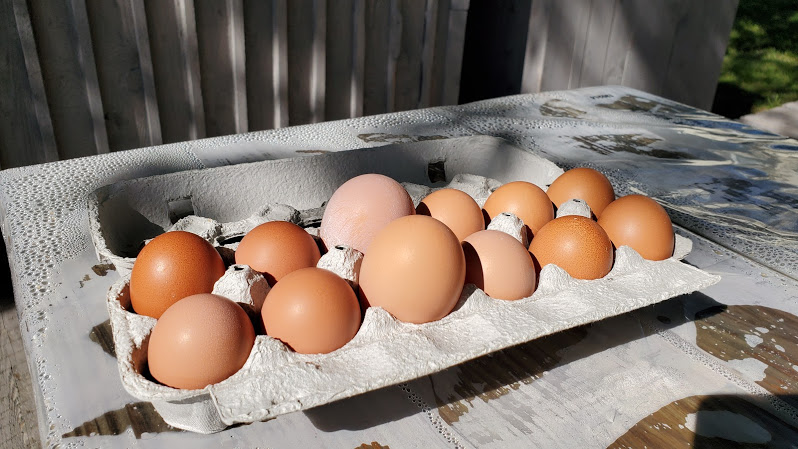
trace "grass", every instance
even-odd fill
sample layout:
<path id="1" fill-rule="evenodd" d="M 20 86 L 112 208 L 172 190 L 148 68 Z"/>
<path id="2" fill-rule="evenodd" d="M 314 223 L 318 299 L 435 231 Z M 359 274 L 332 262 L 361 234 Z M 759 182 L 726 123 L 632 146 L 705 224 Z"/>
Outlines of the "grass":
<path id="1" fill-rule="evenodd" d="M 769 109 L 791 101 L 798 101 L 798 0 L 740 0 L 737 13 L 724 59 L 714 108 L 715 112 L 735 118 L 745 114 Z"/>

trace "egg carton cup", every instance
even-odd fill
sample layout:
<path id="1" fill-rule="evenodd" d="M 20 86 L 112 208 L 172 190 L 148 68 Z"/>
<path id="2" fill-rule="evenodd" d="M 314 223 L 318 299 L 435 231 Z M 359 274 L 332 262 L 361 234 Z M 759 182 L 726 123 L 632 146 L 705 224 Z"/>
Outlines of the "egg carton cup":
<path id="1" fill-rule="evenodd" d="M 494 300 L 472 285 L 466 285 L 454 311 L 443 319 L 422 325 L 400 322 L 380 307 L 367 308 L 362 326 L 351 342 L 328 354 L 297 354 L 273 337 L 258 335 L 248 360 L 237 373 L 223 381 L 199 390 L 181 390 L 162 385 L 149 378 L 146 359 L 149 336 L 157 320 L 131 312 L 129 292 L 129 272 L 110 288 L 107 299 L 122 385 L 136 398 L 151 402 L 168 424 L 199 433 L 214 433 L 234 424 L 253 422 L 316 406 L 431 374 L 474 358 L 553 333 L 623 313 L 710 286 L 720 278 L 678 261 L 692 249 L 690 240 L 677 236 L 674 257 L 663 261 L 647 261 L 629 247 L 618 248 L 612 272 L 600 280 L 576 280 L 554 264 L 543 267 L 536 292 L 530 297 L 515 301 Z M 168 229 L 183 229 L 203 236 L 223 254 L 236 244 L 227 240 L 260 222 L 281 218 L 302 225 L 319 220 L 323 204 L 340 184 L 361 173 L 380 172 L 402 181 L 416 204 L 432 190 L 448 186 L 463 190 L 482 204 L 493 189 L 509 181 L 525 180 L 546 188 L 562 171 L 549 162 L 498 139 L 480 136 L 350 151 L 309 158 L 187 172 L 129 181 L 104 188 L 89 201 L 95 201 L 94 232 L 104 234 L 94 240 L 98 254 L 132 260 L 131 255 L 115 253 L 120 248 L 134 248 L 155 235 L 107 228 L 145 219 L 161 233 Z M 188 217 L 171 224 L 169 201 L 186 197 L 186 189 L 202 181 L 209 191 L 217 187 L 210 180 L 252 170 L 264 181 L 291 168 L 303 189 L 283 205 L 248 198 L 227 203 L 248 203 L 235 212 L 205 209 L 207 219 Z M 243 305 L 258 326 L 258 311 L 269 288 L 263 277 L 246 266 L 232 264 L 213 290 Z M 356 286 L 361 253 L 346 247 L 333 247 L 317 265 L 334 271 Z M 489 228 L 506 232 L 524 243 L 523 222 L 510 213 L 493 219 Z M 429 180 L 427 166 L 444 162 L 449 183 Z M 314 171 L 345 170 L 338 180 L 326 184 Z M 197 199 L 199 190 L 188 191 L 195 212 L 214 198 Z M 216 192 L 215 195 L 242 195 L 241 176 L 236 176 L 236 192 Z M 112 241 L 123 234 L 135 239 L 128 242 Z M 395 165 L 398 157 L 408 164 Z M 585 214 L 581 205 L 574 213 Z M 405 173 L 385 169 L 386 165 Z M 315 227 L 305 227 L 313 235 Z"/>

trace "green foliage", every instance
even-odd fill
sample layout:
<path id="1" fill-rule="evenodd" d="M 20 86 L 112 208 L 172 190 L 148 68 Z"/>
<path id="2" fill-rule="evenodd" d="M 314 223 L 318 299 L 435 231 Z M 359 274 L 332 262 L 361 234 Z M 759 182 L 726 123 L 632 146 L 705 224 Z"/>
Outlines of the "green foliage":
<path id="1" fill-rule="evenodd" d="M 720 82 L 730 84 L 754 96 L 752 112 L 768 109 L 792 101 L 798 101 L 798 0 L 740 0 L 737 15 L 731 34 L 729 45 L 723 64 Z"/>

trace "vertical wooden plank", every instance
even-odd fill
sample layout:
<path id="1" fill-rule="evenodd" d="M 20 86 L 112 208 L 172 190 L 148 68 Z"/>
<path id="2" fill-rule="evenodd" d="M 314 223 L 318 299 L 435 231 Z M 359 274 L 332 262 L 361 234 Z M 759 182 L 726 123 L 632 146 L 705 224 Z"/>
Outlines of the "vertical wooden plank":
<path id="1" fill-rule="evenodd" d="M 591 7 L 590 17 L 579 81 L 572 87 L 579 87 L 594 86 L 603 84 L 603 71 L 607 55 L 615 8 L 617 1 L 593 0 Z"/>
<path id="2" fill-rule="evenodd" d="M 544 62 L 541 83 L 541 91 L 546 91 L 567 89 L 570 80 L 571 68 L 573 64 L 575 39 L 576 30 L 574 29 L 573 16 L 570 11 L 574 3 L 570 1 L 566 4 L 553 0 L 549 9 L 549 28 L 552 32 L 547 33 L 546 48 L 547 57 Z M 578 5 L 582 3 L 586 0 L 578 0 Z"/>
<path id="3" fill-rule="evenodd" d="M 738 0 L 709 0 L 698 2 L 690 2 L 684 10 L 677 23 L 670 62 L 662 89 L 662 96 L 707 110 L 711 109 L 718 80 L 738 5 Z"/>
<path id="4" fill-rule="evenodd" d="M 523 70 L 521 90 L 522 93 L 535 93 L 541 91 L 542 79 L 548 39 L 550 10 L 552 5 L 552 0 L 534 0 L 531 6 Z"/>
<path id="5" fill-rule="evenodd" d="M 465 35 L 469 6 L 469 0 L 453 0 L 450 7 L 447 19 L 448 23 L 445 34 L 439 31 L 438 35 L 444 34 L 446 37 L 446 46 L 445 57 L 441 58 L 444 62 L 444 67 L 442 96 L 439 104 L 446 105 L 456 104 L 459 96 L 462 64 L 464 51 Z"/>
<path id="6" fill-rule="evenodd" d="M 163 142 L 167 143 L 197 139 L 205 136 L 205 124 L 201 88 L 197 39 L 193 0 L 144 0 L 150 41 L 154 43 L 151 48 L 154 74 Z"/>
<path id="7" fill-rule="evenodd" d="M 328 32 L 326 38 L 326 71 L 325 80 L 326 86 L 325 119 L 332 120 L 347 118 L 352 116 L 352 97 L 355 93 L 352 80 L 355 75 L 358 39 L 357 27 L 359 20 L 355 13 L 358 1 L 354 0 L 328 0 L 327 9 L 326 25 Z"/>
<path id="8" fill-rule="evenodd" d="M 630 5 L 634 0 L 614 0 L 613 13 L 611 24 L 611 30 L 607 46 L 606 55 L 602 72 L 603 84 L 620 85 L 623 81 L 623 76 L 629 54 L 632 46 L 633 28 L 634 24 L 629 17 L 628 11 L 631 7 Z"/>
<path id="9" fill-rule="evenodd" d="M 324 121 L 325 67 L 326 14 L 326 0 L 295 0 L 289 2 L 287 11 L 288 23 L 288 42 L 289 124 L 294 125 Z"/>
<path id="10" fill-rule="evenodd" d="M 22 0 L 0 0 L 0 86 L 3 86 L 4 94 L 0 96 L 0 141 L 0 168 L 8 168 L 57 160 L 58 156 L 36 49 L 34 37 L 26 2 Z"/>
<path id="11" fill-rule="evenodd" d="M 350 117 L 359 117 L 363 115 L 364 93 L 365 53 L 366 46 L 365 35 L 366 26 L 365 23 L 365 0 L 354 0 L 352 15 L 353 15 L 353 63 L 351 84 L 350 91 Z"/>
<path id="12" fill-rule="evenodd" d="M 85 3 L 77 0 L 45 2 L 30 2 L 31 16 L 42 72 L 59 158 L 64 159 L 87 156 L 108 152 L 108 141 L 102 107 Z"/>
<path id="13" fill-rule="evenodd" d="M 246 68 L 246 85 L 248 113 L 248 127 L 250 131 L 269 129 L 275 128 L 275 112 L 276 114 L 274 67 L 275 60 L 274 47 L 275 28 L 274 1 L 245 0 L 243 4 L 244 12 L 244 25 Z"/>
<path id="14" fill-rule="evenodd" d="M 420 106 L 422 98 L 421 82 L 423 69 L 423 63 L 425 20 L 427 9 L 427 3 L 414 0 L 399 0 L 398 7 L 401 20 L 400 46 L 395 71 L 396 81 L 394 95 L 394 110 L 398 111 L 414 109 Z"/>
<path id="15" fill-rule="evenodd" d="M 274 120 L 276 129 L 277 128 L 289 125 L 288 106 L 288 36 L 287 31 L 288 25 L 286 0 L 274 0 L 273 21 L 273 39 L 272 37 L 274 63 L 272 76 L 273 80 L 273 88 L 275 95 L 275 116 Z"/>
<path id="16" fill-rule="evenodd" d="M 95 58 L 98 69 L 98 79 L 102 98 L 110 149 L 114 151 L 160 144 L 161 136 L 147 30 L 146 18 L 141 0 L 87 0 L 87 9 Z"/>
<path id="17" fill-rule="evenodd" d="M 419 83 L 420 87 L 419 99 L 416 108 L 431 107 L 432 85 L 433 67 L 438 28 L 437 26 L 439 9 L 438 0 L 427 0 L 423 14 L 423 27 L 421 57 L 421 65 L 419 74 L 420 78 Z"/>
<path id="18" fill-rule="evenodd" d="M 240 133 L 248 131 L 246 84 L 243 6 L 242 0 L 227 0 L 221 1 L 199 0 L 194 3 L 199 53 L 199 62 L 201 77 L 201 87 L 205 118 L 205 128 L 207 137 Z"/>
<path id="19" fill-rule="evenodd" d="M 389 111 L 389 97 L 392 97 L 393 85 L 389 83 L 389 62 L 392 0 L 372 0 L 365 3 L 365 56 L 363 90 L 363 115 L 371 115 Z"/>
<path id="20" fill-rule="evenodd" d="M 444 88 L 446 80 L 446 73 L 447 45 L 449 37 L 449 23 L 452 7 L 451 0 L 439 0 L 437 3 L 437 19 L 435 24 L 436 30 L 435 41 L 433 49 L 433 53 L 434 57 L 432 62 L 429 100 L 431 106 L 443 105 Z"/>
<path id="21" fill-rule="evenodd" d="M 569 89 L 580 87 L 582 70 L 584 66 L 584 61 L 585 51 L 588 44 L 589 34 L 589 26 L 591 19 L 592 6 L 593 0 L 582 0 L 568 4 L 571 6 L 570 12 L 572 19 L 572 25 L 574 32 L 574 44 L 572 62 L 568 84 Z M 602 0 L 598 0 L 597 3 L 604 3 Z"/>
<path id="22" fill-rule="evenodd" d="M 661 93 L 670 60 L 677 21 L 692 0 L 677 0 L 653 4 L 651 2 L 638 0 L 629 4 L 621 3 L 627 22 L 634 24 L 633 43 L 628 56 L 623 76 L 623 85 L 643 90 L 655 94 Z"/>

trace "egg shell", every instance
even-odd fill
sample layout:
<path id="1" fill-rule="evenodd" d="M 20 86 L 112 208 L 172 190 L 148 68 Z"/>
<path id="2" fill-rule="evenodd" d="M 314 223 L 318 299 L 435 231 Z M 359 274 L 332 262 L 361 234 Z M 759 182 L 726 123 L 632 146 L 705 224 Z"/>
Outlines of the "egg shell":
<path id="1" fill-rule="evenodd" d="M 509 212 L 520 218 L 527 227 L 528 238 L 531 240 L 541 227 L 554 218 L 554 209 L 551 201 L 544 191 L 536 185 L 525 181 L 516 181 L 505 184 L 494 191 L 488 198 L 483 207 L 490 219 L 504 212 Z"/>
<path id="2" fill-rule="evenodd" d="M 360 279 L 361 298 L 368 306 L 380 306 L 401 321 L 416 323 L 426 323 L 442 318 L 451 312 L 460 297 L 465 277 L 465 257 L 459 240 L 449 228 L 438 220 L 422 215 L 401 217 L 390 223 L 376 236 L 369 251 L 365 255 L 361 266 Z"/>
<path id="3" fill-rule="evenodd" d="M 297 352 L 307 354 L 329 353 L 342 347 L 356 335 L 361 321 L 360 305 L 354 292 L 346 281 L 331 271 L 314 267 L 296 270 L 286 276 L 271 289 L 264 302 L 261 313 L 266 334 L 281 341 Z"/>
<path id="4" fill-rule="evenodd" d="M 302 228 L 293 223 L 285 221 L 273 221 L 259 225 L 248 232 L 241 241 L 236 249 L 235 256 L 236 263 L 248 265 L 255 270 L 262 273 L 272 286 L 286 275 L 298 269 L 315 266 L 321 257 L 320 251 L 313 237 Z"/>
<path id="5" fill-rule="evenodd" d="M 165 311 L 152 330 L 148 347 L 148 363 L 150 372 L 155 379 L 170 387 L 184 389 L 198 389 L 221 381 L 236 373 L 245 363 L 255 342 L 255 332 L 253 326 L 246 313 L 238 304 L 222 296 L 210 294 L 198 294 L 181 299 Z"/>
<path id="6" fill-rule="evenodd" d="M 416 208 L 417 214 L 430 216 L 440 221 L 450 228 L 461 241 L 472 234 L 485 229 L 485 219 L 481 209 L 474 199 L 465 192 L 455 189 L 446 188 L 438 190 L 426 196 Z"/>
<path id="7" fill-rule="evenodd" d="M 173 231 L 159 235 L 146 244 L 137 257 L 131 273 L 130 290 L 132 308 L 136 313 L 158 318 L 172 305 L 185 297 L 201 293 L 209 293 L 213 290 L 214 284 L 226 272 L 222 258 L 211 244 L 197 235 L 183 231 Z"/>
<path id="8" fill-rule="evenodd" d="M 577 279 L 598 279 L 603 277 L 611 271 L 613 263 L 613 246 L 606 233 L 594 220 L 580 216 L 572 215 L 554 219 L 543 227 L 533 239 L 529 249 L 540 269 L 549 264 L 555 264 Z"/>
<path id="9" fill-rule="evenodd" d="M 364 174 L 348 180 L 333 193 L 326 206 L 320 227 L 320 236 L 328 249 L 337 245 L 345 245 L 366 253 L 372 240 L 381 229 L 396 218 L 415 214 L 415 207 L 407 191 L 396 181 L 386 176 L 378 174 Z"/>
<path id="10" fill-rule="evenodd" d="M 463 248 L 466 260 L 466 275 L 465 282 L 476 285 L 492 298 L 507 300 L 516 300 L 531 296 L 534 292 L 536 284 L 536 273 L 532 258 L 526 248 L 517 240 L 504 232 L 492 230 L 483 230 L 468 236 L 463 243 Z"/>
<path id="11" fill-rule="evenodd" d="M 555 206 L 560 207 L 570 199 L 580 199 L 586 201 L 596 218 L 600 216 L 605 207 L 615 199 L 614 190 L 609 180 L 600 172 L 591 168 L 582 167 L 569 170 L 561 175 L 551 184 L 546 192 Z"/>
<path id="12" fill-rule="evenodd" d="M 598 222 L 606 232 L 615 246 L 629 246 L 647 260 L 665 260 L 674 254 L 675 238 L 671 220 L 664 208 L 654 200 L 644 195 L 628 195 L 615 200 L 605 209 Z"/>

